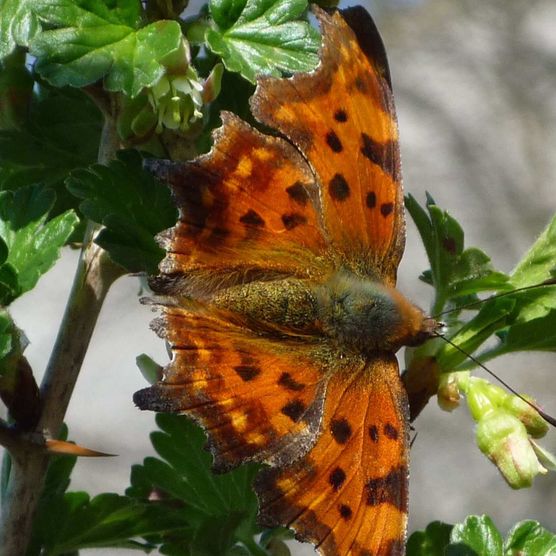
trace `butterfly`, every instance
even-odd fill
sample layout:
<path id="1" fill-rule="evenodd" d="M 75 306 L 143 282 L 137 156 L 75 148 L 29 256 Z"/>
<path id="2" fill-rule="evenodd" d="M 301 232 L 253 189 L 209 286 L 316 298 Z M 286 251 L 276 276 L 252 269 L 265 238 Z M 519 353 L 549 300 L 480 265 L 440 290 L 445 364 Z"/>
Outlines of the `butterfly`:
<path id="1" fill-rule="evenodd" d="M 256 119 L 280 135 L 263 134 L 231 113 L 222 113 L 222 127 L 215 131 L 212 151 L 190 162 L 153 161 L 149 169 L 170 185 L 180 213 L 177 225 L 161 236 L 167 254 L 151 284 L 163 314 L 152 326 L 169 344 L 173 355 L 161 382 L 134 394 L 139 408 L 190 415 L 206 429 L 216 471 L 225 471 L 250 460 L 267 464 L 255 481 L 263 525 L 293 527 L 299 539 L 313 542 L 323 556 L 402 555 L 405 546 L 408 492 L 408 400 L 400 379 L 395 353 L 402 345 L 418 345 L 435 334 L 438 324 L 395 290 L 396 272 L 406 242 L 397 125 L 385 49 L 370 15 L 360 6 L 329 14 L 315 6 L 323 37 L 320 64 L 315 71 L 286 78 L 260 77 L 250 106 Z"/>

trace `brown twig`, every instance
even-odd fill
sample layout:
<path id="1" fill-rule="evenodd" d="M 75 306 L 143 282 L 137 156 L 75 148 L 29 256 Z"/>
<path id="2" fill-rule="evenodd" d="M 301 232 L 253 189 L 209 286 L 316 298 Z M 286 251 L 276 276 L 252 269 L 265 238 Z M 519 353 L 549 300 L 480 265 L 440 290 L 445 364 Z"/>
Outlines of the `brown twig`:
<path id="1" fill-rule="evenodd" d="M 84 240 L 81 255 L 65 312 L 40 390 L 42 404 L 40 417 L 35 432 L 43 441 L 46 437 L 57 438 L 80 370 L 105 297 L 112 283 L 125 272 L 122 268 L 114 264 L 100 247 L 93 243 L 97 226 L 89 222 Z M 2 514 L 0 533 L 1 556 L 20 556 L 24 554 L 31 537 L 33 521 L 43 487 L 49 457 L 42 442 L 32 443 L 10 432 L 9 428 L 2 427 L 0 434 L 13 459 Z M 107 118 L 99 151 L 99 162 L 105 163 L 112 158 L 117 148 L 117 135 L 112 121 Z"/>

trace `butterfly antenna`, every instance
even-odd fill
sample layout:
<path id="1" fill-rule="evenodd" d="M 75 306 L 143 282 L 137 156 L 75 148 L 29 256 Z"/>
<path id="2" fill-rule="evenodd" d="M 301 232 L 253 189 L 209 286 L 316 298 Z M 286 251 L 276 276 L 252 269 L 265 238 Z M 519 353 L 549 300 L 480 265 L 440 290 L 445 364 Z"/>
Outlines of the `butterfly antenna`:
<path id="1" fill-rule="evenodd" d="M 475 301 L 450 309 L 441 312 L 434 316 L 435 319 L 443 315 L 478 305 L 486 302 L 492 300 L 519 292 L 528 290 L 552 285 L 556 285 L 556 277 L 554 277 L 537 284 L 525 286 L 519 288 L 493 295 L 485 299 Z"/>
<path id="2" fill-rule="evenodd" d="M 546 413 L 535 404 L 517 392 L 508 384 L 489 369 L 475 357 L 447 338 L 442 334 L 438 332 L 434 332 L 436 336 L 443 339 L 447 343 L 463 354 L 500 383 L 512 393 L 526 403 L 532 408 L 539 413 L 539 414 L 546 422 L 555 427 L 556 427 L 556 419 Z"/>

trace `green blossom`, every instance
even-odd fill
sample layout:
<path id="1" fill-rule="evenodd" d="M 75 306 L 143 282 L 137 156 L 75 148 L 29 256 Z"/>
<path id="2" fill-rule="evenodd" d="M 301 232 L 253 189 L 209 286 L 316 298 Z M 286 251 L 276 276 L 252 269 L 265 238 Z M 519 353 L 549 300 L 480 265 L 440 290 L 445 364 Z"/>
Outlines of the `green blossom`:
<path id="1" fill-rule="evenodd" d="M 174 130 L 187 131 L 193 122 L 202 118 L 202 111 L 203 101 L 202 96 L 203 86 L 195 69 L 189 65 L 184 75 L 165 75 L 149 90 L 149 101 L 158 118 L 156 132 L 160 133 L 165 128 Z"/>
<path id="2" fill-rule="evenodd" d="M 465 394 L 470 412 L 477 424 L 476 437 L 478 447 L 497 467 L 510 486 L 515 489 L 529 487 L 537 474 L 545 474 L 549 468 L 554 470 L 556 461 L 554 456 L 539 446 L 531 437 L 538 438 L 546 434 L 549 427 L 536 410 L 518 396 L 513 395 L 483 379 L 465 376 L 459 382 L 460 389 Z"/>
<path id="3" fill-rule="evenodd" d="M 148 99 L 151 109 L 157 116 L 156 132 L 160 133 L 165 129 L 177 130 L 186 133 L 192 125 L 203 117 L 202 109 L 204 104 L 213 100 L 219 93 L 223 67 L 220 63 L 216 65 L 206 80 L 201 79 L 191 61 L 189 44 L 184 38 L 178 56 L 174 56 L 168 65 L 167 71 L 153 86 L 148 89 Z"/>

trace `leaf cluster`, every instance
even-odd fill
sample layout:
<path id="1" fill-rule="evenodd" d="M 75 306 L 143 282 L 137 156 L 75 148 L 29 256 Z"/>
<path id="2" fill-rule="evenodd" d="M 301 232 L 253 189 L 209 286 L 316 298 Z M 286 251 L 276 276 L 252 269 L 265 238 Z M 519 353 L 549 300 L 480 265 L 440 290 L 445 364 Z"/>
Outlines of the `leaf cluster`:
<path id="1" fill-rule="evenodd" d="M 488 516 L 469 516 L 463 522 L 453 525 L 449 525 L 438 521 L 430 523 L 424 531 L 414 532 L 409 538 L 406 552 L 407 556 L 514 556 L 518 554 L 526 556 L 550 556 L 556 549 L 556 535 L 548 531 L 536 521 L 528 520 L 517 523 L 509 532 L 505 539 Z"/>
<path id="2" fill-rule="evenodd" d="M 1 7 L 2 18 L 0 28 L 0 58 L 6 57 L 18 46 L 28 47 L 30 52 L 36 59 L 36 70 L 42 78 L 57 87 L 83 87 L 103 79 L 105 89 L 135 97 L 146 87 L 152 87 L 170 67 L 178 63 L 181 50 L 182 32 L 179 21 L 164 18 L 149 23 L 139 0 L 119 0 L 111 6 L 100 0 L 89 1 L 81 0 L 6 0 Z M 257 74 L 279 75 L 280 71 L 293 72 L 310 70 L 318 63 L 317 53 L 320 43 L 318 33 L 307 22 L 298 20 L 308 6 L 306 0 L 214 0 L 209 3 L 210 21 L 197 23 L 197 35 L 214 54 L 221 58 L 227 68 L 254 82 Z"/>
<path id="3" fill-rule="evenodd" d="M 32 542 L 26 556 L 42 554 L 50 556 L 75 553 L 82 548 L 132 548 L 148 552 L 154 548 L 167 555 L 243 556 L 268 554 L 261 544 L 255 543 L 255 535 L 262 532 L 256 523 L 257 499 L 250 486 L 259 466 L 254 464 L 246 465 L 224 475 L 214 475 L 211 470 L 212 457 L 204 448 L 206 437 L 198 427 L 185 417 L 161 414 L 156 417 L 159 429 L 151 434 L 151 441 L 159 457 L 147 457 L 141 465 L 132 466 L 129 487 L 124 495 L 105 493 L 92 497 L 84 492 L 68 492 L 70 475 L 77 459 L 73 456 L 54 456 L 51 460 L 35 523 Z M 273 541 L 275 546 L 284 544 L 279 540 L 283 533 L 279 530 L 272 534 L 267 533 L 261 543 L 267 546 Z M 9 467 L 4 469 L 4 486 L 10 473 Z M 63 431 L 62 438 L 66 438 L 67 430 Z"/>
<path id="4" fill-rule="evenodd" d="M 167 507 L 175 508 L 175 512 L 183 518 L 186 524 L 181 531 L 161 536 L 157 539 L 162 553 L 176 556 L 184 554 L 220 554 L 224 556 L 258 554 L 266 553 L 254 542 L 254 537 L 260 530 L 256 523 L 257 499 L 250 486 L 259 467 L 255 464 L 248 464 L 223 475 L 216 475 L 211 471 L 212 457 L 204 448 L 206 435 L 188 418 L 172 415 L 158 414 L 156 419 L 160 430 L 151 433 L 151 441 L 160 458 L 150 457 L 145 459 L 142 465 L 133 465 L 131 473 L 131 485 L 127 491 L 128 495 L 140 500 L 157 499 Z"/>
<path id="5" fill-rule="evenodd" d="M 174 556 L 194 555 L 211 556 L 286 556 L 290 553 L 283 541 L 292 537 L 285 529 L 265 530 L 257 543 L 254 537 L 262 532 L 256 523 L 257 499 L 250 486 L 260 466 L 256 464 L 244 465 L 229 473 L 216 475 L 211 471 L 212 458 L 205 448 L 206 435 L 191 420 L 182 416 L 159 414 L 156 420 L 159 429 L 151 433 L 151 441 L 159 457 L 149 457 L 131 469 L 130 483 L 125 496 L 107 493 L 91 498 L 86 492 L 67 492 L 76 458 L 72 456 L 55 456 L 51 460 L 34 530 L 32 544 L 26 556 L 74 554 L 82 548 L 132 548 L 148 552 L 155 548 L 162 554 Z M 504 538 L 489 516 L 471 516 L 454 525 L 433 521 L 422 531 L 415 531 L 408 540 L 406 556 L 513 556 L 517 554 L 536 556 L 550 556 L 556 549 L 556 536 L 536 521 L 528 520 L 517 523 Z M 10 469 L 3 469 L 4 488 Z M 68 436 L 65 428 L 61 438 Z"/>
<path id="6" fill-rule="evenodd" d="M 464 248 L 464 233 L 457 221 L 435 204 L 433 198 L 428 194 L 425 211 L 411 195 L 406 198 L 406 206 L 417 226 L 429 259 L 430 269 L 422 274 L 421 279 L 435 288 L 435 299 L 430 314 L 439 318 L 446 317 L 450 330 L 450 339 L 471 354 L 495 334 L 496 345 L 479 355 L 479 360 L 484 361 L 500 355 L 516 351 L 531 350 L 556 351 L 556 285 L 551 283 L 556 266 L 556 216 L 509 275 L 494 269 L 488 256 L 477 248 Z M 442 370 L 455 370 L 461 365 L 466 366 L 466 356 L 452 346 L 445 344 L 436 353 L 437 362 Z M 496 293 L 492 298 L 481 303 L 477 294 L 488 291 Z M 461 319 L 466 310 L 475 314 L 465 322 Z M 538 286 L 523 290 L 519 288 Z"/>

